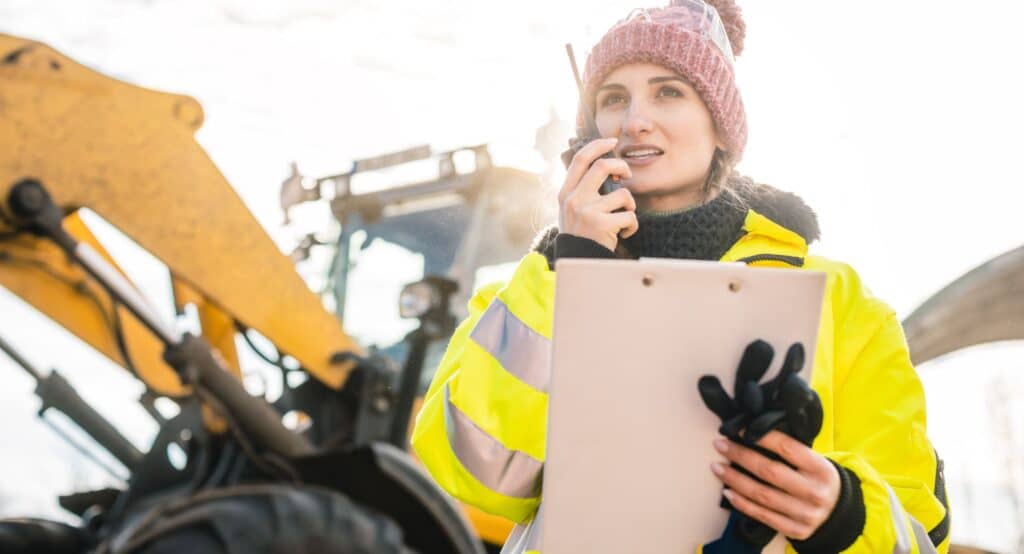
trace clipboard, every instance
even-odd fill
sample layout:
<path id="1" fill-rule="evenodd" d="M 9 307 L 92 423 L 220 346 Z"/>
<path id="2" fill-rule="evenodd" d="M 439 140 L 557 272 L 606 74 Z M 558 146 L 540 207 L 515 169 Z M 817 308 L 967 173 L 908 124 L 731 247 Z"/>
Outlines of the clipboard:
<path id="1" fill-rule="evenodd" d="M 558 261 L 556 286 L 546 460 L 544 468 L 542 546 L 544 554 L 611 553 L 694 553 L 699 545 L 720 537 L 729 513 L 719 507 L 721 484 L 710 472 L 711 462 L 724 459 L 711 447 L 720 422 L 704 405 L 697 391 L 697 380 L 704 374 L 717 374 L 726 390 L 732 391 L 736 369 L 746 345 L 759 338 L 773 345 L 775 354 L 765 380 L 776 376 L 790 343 L 803 342 L 807 357 L 800 376 L 810 383 L 826 279 L 825 273 L 776 268 L 749 267 L 744 264 L 663 259 L 619 260 L 567 259 Z M 786 541 L 778 536 L 763 552 L 782 552 Z"/>

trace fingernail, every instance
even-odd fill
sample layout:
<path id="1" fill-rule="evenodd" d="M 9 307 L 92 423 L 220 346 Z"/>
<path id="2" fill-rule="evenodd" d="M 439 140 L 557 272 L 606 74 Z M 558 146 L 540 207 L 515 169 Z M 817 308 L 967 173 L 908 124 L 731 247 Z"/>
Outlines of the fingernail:
<path id="1" fill-rule="evenodd" d="M 713 444 L 716 450 L 722 453 L 726 453 L 729 448 L 728 442 L 724 439 L 719 438 L 714 440 Z"/>
<path id="2" fill-rule="evenodd" d="M 716 462 L 711 464 L 711 469 L 713 473 L 717 476 L 723 476 L 725 472 L 725 468 L 723 464 Z"/>
<path id="3" fill-rule="evenodd" d="M 734 500 L 734 492 L 728 489 L 723 489 L 722 493 L 723 493 L 727 500 L 732 501 Z"/>

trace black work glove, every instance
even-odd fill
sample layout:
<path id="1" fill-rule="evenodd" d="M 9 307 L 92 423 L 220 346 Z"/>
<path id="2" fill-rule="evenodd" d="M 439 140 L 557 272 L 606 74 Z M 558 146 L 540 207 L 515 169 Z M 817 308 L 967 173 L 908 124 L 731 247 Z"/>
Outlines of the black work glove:
<path id="1" fill-rule="evenodd" d="M 797 374 L 803 367 L 805 360 L 803 345 L 795 342 L 789 348 L 779 373 L 775 378 L 763 383 L 758 383 L 767 371 L 774 356 L 774 350 L 771 345 L 761 339 L 747 345 L 737 370 L 733 396 L 729 396 L 717 377 L 708 375 L 701 377 L 698 383 L 698 390 L 706 406 L 721 419 L 720 433 L 732 441 L 748 447 L 771 459 L 786 462 L 773 452 L 760 447 L 755 443 L 771 430 L 779 430 L 809 447 L 820 430 L 823 418 L 823 412 L 819 396 Z M 776 531 L 737 510 L 735 530 L 745 542 L 757 546 L 765 546 L 774 536 Z M 743 467 L 731 463 L 733 468 L 763 483 Z M 721 502 L 722 508 L 733 509 L 724 497 Z"/>

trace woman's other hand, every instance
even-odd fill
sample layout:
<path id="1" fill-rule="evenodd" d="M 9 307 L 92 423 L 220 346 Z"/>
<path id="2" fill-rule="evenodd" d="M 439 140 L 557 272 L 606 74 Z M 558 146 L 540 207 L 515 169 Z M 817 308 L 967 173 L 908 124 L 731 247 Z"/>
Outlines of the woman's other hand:
<path id="1" fill-rule="evenodd" d="M 766 483 L 760 483 L 723 463 L 712 463 L 712 472 L 726 487 L 723 493 L 734 508 L 767 525 L 789 538 L 803 540 L 811 536 L 830 516 L 840 495 L 840 477 L 837 470 L 829 460 L 798 441 L 778 431 L 771 431 L 756 444 L 775 453 L 794 467 L 771 459 L 751 449 L 721 437 L 715 440 L 714 446 L 725 458 L 749 471 Z"/>
<path id="2" fill-rule="evenodd" d="M 560 232 L 590 239 L 614 251 L 620 238 L 627 238 L 635 233 L 639 228 L 635 211 L 636 203 L 629 190 L 622 188 L 603 196 L 598 192 L 602 184 L 612 174 L 626 179 L 631 177 L 631 170 L 624 160 L 616 158 L 599 158 L 616 146 L 617 138 L 604 138 L 591 141 L 577 152 L 567 170 L 567 174 L 559 195 L 559 228 Z M 612 213 L 619 209 L 624 211 Z"/>

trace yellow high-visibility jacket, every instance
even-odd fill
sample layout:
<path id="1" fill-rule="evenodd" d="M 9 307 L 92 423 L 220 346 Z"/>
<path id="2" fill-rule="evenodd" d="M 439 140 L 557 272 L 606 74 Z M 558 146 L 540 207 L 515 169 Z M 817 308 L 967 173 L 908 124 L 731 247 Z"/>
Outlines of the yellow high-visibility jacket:
<path id="1" fill-rule="evenodd" d="M 821 398 L 825 420 L 812 448 L 858 476 L 867 516 L 860 536 L 845 552 L 870 553 L 948 552 L 949 521 L 940 463 L 927 437 L 924 391 L 911 362 L 902 329 L 893 309 L 870 294 L 851 266 L 808 254 L 804 238 L 750 209 L 746 217 L 742 236 L 721 259 L 725 261 L 744 261 L 752 265 L 790 267 L 827 273 L 827 283 L 811 385 Z M 552 333 L 555 277 L 543 255 L 534 251 L 523 258 L 510 281 L 483 287 L 470 302 L 470 316 L 456 329 L 427 394 L 412 436 L 412 447 L 437 482 L 455 498 L 519 523 L 512 533 L 503 552 L 539 552 L 542 470 L 545 458 L 550 342 Z"/>

